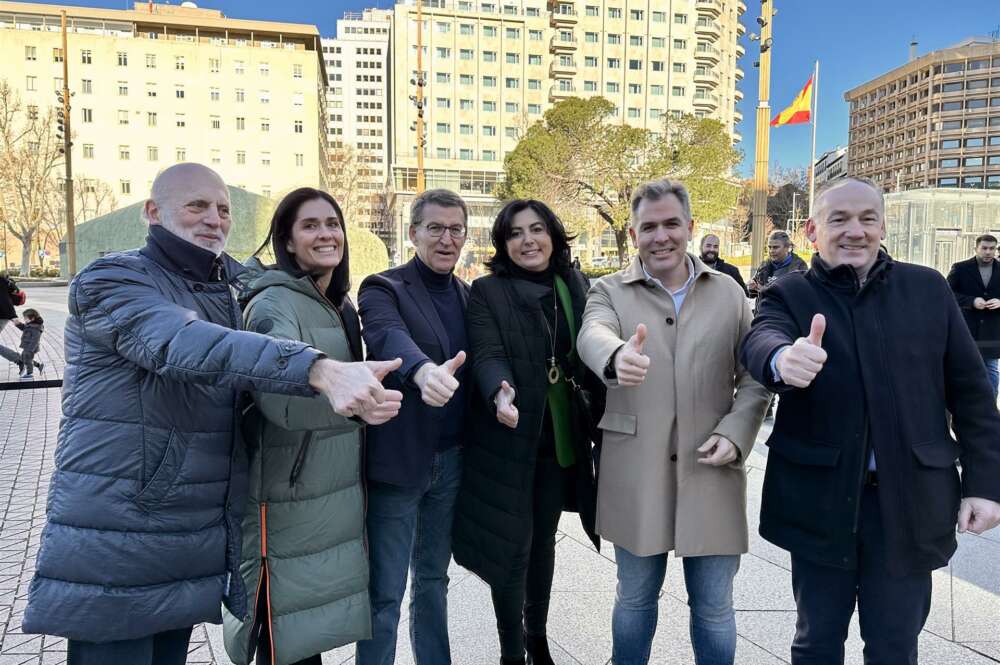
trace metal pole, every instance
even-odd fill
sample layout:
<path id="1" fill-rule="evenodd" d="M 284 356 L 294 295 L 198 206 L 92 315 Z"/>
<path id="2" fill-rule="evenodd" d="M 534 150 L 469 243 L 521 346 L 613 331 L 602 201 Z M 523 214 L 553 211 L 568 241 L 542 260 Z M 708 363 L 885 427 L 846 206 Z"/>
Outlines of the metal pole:
<path id="1" fill-rule="evenodd" d="M 812 219 L 815 188 L 816 137 L 818 113 L 818 88 L 819 64 L 817 59 L 815 66 L 812 88 L 812 110 L 811 114 L 812 132 L 812 145 L 811 160 L 809 168 L 809 203 L 808 216 Z"/>
<path id="2" fill-rule="evenodd" d="M 66 219 L 66 243 L 68 259 L 68 274 L 71 278 L 75 276 L 77 271 L 76 245 L 74 215 L 74 192 L 72 170 L 72 151 L 70 109 L 70 94 L 68 82 L 67 14 L 63 9 L 61 16 L 63 67 L 63 100 L 62 109 L 64 128 L 65 199 Z"/>
<path id="3" fill-rule="evenodd" d="M 422 5 L 424 0 L 416 0 L 417 8 L 417 80 L 416 102 L 418 111 L 416 125 L 417 159 L 417 175 L 416 192 L 419 196 L 425 189 L 424 154 L 424 100 L 423 90 L 425 82 L 423 76 L 422 59 L 423 43 L 423 22 Z"/>
<path id="4" fill-rule="evenodd" d="M 756 123 L 755 167 L 754 174 L 753 220 L 751 241 L 752 253 L 752 271 L 763 261 L 764 247 L 764 235 L 767 207 L 768 184 L 770 111 L 769 100 L 772 22 L 774 0 L 761 0 L 761 16 L 763 24 L 760 36 L 759 89 Z"/>

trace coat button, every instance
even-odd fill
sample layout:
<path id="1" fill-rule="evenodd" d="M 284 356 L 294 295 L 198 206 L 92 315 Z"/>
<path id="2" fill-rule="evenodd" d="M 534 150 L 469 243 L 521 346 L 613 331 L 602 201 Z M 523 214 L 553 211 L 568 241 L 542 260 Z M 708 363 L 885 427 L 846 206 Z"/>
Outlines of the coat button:
<path id="1" fill-rule="evenodd" d="M 673 317 L 667 317 L 665 320 L 666 324 L 669 325 L 673 325 L 674 323 L 675 322 Z"/>
<path id="2" fill-rule="evenodd" d="M 677 456 L 676 454 L 672 454 L 670 457 L 670 460 L 676 462 L 677 460 Z"/>
<path id="3" fill-rule="evenodd" d="M 287 367 L 288 363 L 287 359 L 283 358 L 279 358 L 276 363 L 279 368 L 283 369 Z"/>
<path id="4" fill-rule="evenodd" d="M 203 292 L 205 288 L 203 284 L 199 283 L 197 283 L 193 286 L 193 290 L 197 292 Z"/>

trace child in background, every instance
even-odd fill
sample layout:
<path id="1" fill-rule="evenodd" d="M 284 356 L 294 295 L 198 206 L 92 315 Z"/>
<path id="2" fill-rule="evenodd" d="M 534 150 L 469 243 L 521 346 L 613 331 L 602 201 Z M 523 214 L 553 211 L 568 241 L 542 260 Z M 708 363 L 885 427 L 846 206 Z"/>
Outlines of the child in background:
<path id="1" fill-rule="evenodd" d="M 28 308 L 22 312 L 23 321 L 15 321 L 15 326 L 19 328 L 22 332 L 20 348 L 21 352 L 18 362 L 21 380 L 34 380 L 33 370 L 37 368 L 41 374 L 44 370 L 44 364 L 33 360 L 39 349 L 41 336 L 44 330 L 44 322 L 37 310 Z"/>

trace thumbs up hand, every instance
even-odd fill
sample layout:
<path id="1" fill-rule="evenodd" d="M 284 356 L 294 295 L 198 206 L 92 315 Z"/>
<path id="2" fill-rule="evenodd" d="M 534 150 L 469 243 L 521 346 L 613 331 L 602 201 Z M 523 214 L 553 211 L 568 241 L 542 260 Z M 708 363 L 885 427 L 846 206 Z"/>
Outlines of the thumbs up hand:
<path id="1" fill-rule="evenodd" d="M 515 392 L 507 381 L 503 381 L 500 389 L 497 393 L 494 399 L 496 407 L 496 415 L 499 422 L 513 429 L 517 427 L 519 416 L 518 409 L 514 406 Z"/>
<path id="2" fill-rule="evenodd" d="M 638 324 L 635 333 L 617 353 L 615 357 L 615 370 L 619 386 L 637 386 L 643 383 L 650 363 L 650 358 L 642 353 L 647 333 L 645 324 Z"/>
<path id="3" fill-rule="evenodd" d="M 825 317 L 821 314 L 815 314 L 812 320 L 808 337 L 799 337 L 794 344 L 779 351 L 775 362 L 775 366 L 783 382 L 788 385 L 800 388 L 807 388 L 822 369 L 827 359 L 827 353 L 822 347 L 822 340 L 826 326 Z"/>
<path id="4" fill-rule="evenodd" d="M 441 365 L 426 363 L 420 367 L 414 376 L 413 381 L 421 391 L 422 400 L 428 405 L 436 407 L 442 407 L 450 400 L 459 386 L 459 381 L 453 376 L 466 360 L 466 355 L 465 351 L 460 351 L 456 356 Z"/>

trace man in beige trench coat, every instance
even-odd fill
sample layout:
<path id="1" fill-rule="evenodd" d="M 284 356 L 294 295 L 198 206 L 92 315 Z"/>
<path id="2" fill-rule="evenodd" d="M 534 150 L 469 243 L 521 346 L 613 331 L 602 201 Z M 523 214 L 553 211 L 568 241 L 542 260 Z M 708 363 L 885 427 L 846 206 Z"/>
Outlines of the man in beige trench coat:
<path id="1" fill-rule="evenodd" d="M 578 343 L 581 358 L 609 384 L 606 412 L 600 424 L 603 434 L 598 493 L 597 532 L 615 545 L 619 584 L 612 619 L 614 665 L 647 664 L 657 618 L 657 600 L 663 583 L 669 550 L 682 557 L 691 613 L 691 636 L 697 665 L 732 665 L 735 656 L 736 628 L 732 602 L 732 582 L 748 544 L 744 461 L 753 446 L 770 394 L 737 363 L 739 343 L 750 326 L 751 314 L 740 285 L 685 251 L 693 230 L 688 193 L 681 183 L 664 179 L 643 184 L 632 197 L 630 235 L 639 253 L 628 268 L 599 280 L 590 291 Z"/>

